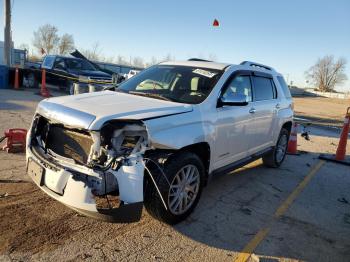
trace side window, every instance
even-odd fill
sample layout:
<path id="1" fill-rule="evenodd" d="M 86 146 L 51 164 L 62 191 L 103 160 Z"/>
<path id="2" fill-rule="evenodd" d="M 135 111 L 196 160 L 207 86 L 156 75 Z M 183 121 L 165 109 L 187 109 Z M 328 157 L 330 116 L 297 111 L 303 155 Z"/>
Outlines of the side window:
<path id="1" fill-rule="evenodd" d="M 63 58 L 58 57 L 57 59 L 56 57 L 55 66 L 53 66 L 57 69 L 65 69 L 66 67 L 65 62 Z"/>
<path id="2" fill-rule="evenodd" d="M 286 83 L 283 77 L 281 76 L 277 76 L 277 79 L 279 83 L 282 88 L 282 90 L 286 98 L 291 98 L 291 94 L 287 84 Z"/>
<path id="3" fill-rule="evenodd" d="M 247 102 L 251 102 L 252 100 L 252 90 L 251 86 L 250 77 L 248 76 L 237 76 L 231 80 L 222 96 L 225 98 L 228 97 L 234 97 L 243 96 L 245 97 Z"/>
<path id="4" fill-rule="evenodd" d="M 255 76 L 252 77 L 253 80 L 254 86 L 253 88 L 254 98 L 255 101 L 259 101 L 275 99 L 277 97 L 276 90 L 270 78 Z"/>

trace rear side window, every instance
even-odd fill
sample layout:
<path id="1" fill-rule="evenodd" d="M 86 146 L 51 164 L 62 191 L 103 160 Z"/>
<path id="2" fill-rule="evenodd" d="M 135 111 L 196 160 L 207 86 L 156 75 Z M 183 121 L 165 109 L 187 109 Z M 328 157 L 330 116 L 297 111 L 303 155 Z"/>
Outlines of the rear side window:
<path id="1" fill-rule="evenodd" d="M 254 100 L 257 101 L 269 100 L 273 99 L 277 97 L 275 88 L 270 78 L 255 76 L 252 77 L 254 83 L 253 90 Z"/>
<path id="2" fill-rule="evenodd" d="M 281 76 L 277 76 L 277 79 L 279 83 L 282 88 L 282 90 L 286 98 L 291 98 L 291 94 L 287 84 L 286 83 L 283 77 Z"/>
<path id="3" fill-rule="evenodd" d="M 55 59 L 55 57 L 53 56 L 46 56 L 44 59 L 43 63 L 42 64 L 42 68 L 51 69 L 53 66 Z"/>

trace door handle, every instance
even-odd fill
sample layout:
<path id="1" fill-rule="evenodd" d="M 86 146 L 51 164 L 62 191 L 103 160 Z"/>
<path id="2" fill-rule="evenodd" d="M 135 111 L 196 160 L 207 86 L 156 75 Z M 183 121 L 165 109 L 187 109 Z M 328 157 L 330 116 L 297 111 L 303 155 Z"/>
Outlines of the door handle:
<path id="1" fill-rule="evenodd" d="M 280 104 L 278 102 L 275 107 L 276 109 L 280 109 Z"/>
<path id="2" fill-rule="evenodd" d="M 257 111 L 256 110 L 255 108 L 251 108 L 249 111 L 249 113 L 253 114 Z"/>

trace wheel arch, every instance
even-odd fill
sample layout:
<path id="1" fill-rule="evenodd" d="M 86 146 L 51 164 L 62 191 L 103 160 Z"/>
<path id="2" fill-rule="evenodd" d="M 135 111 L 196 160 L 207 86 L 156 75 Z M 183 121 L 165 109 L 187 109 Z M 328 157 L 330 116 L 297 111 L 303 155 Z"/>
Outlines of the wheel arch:
<path id="1" fill-rule="evenodd" d="M 292 126 L 292 121 L 289 121 L 285 122 L 282 126 L 282 128 L 286 128 L 284 129 L 288 130 L 289 134 L 290 134 Z"/>

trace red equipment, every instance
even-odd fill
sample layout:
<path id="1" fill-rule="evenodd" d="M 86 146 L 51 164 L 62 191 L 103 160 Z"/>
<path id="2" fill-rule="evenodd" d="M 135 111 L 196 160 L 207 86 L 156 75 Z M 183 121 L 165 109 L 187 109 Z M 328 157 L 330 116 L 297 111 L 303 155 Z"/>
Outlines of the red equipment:
<path id="1" fill-rule="evenodd" d="M 25 152 L 26 140 L 27 130 L 25 129 L 21 129 L 17 128 L 15 129 L 10 129 L 5 131 L 4 135 L 5 136 L 0 138 L 0 143 L 7 138 L 6 145 L 2 147 L 2 150 L 6 150 L 9 153 L 14 153 Z"/>

